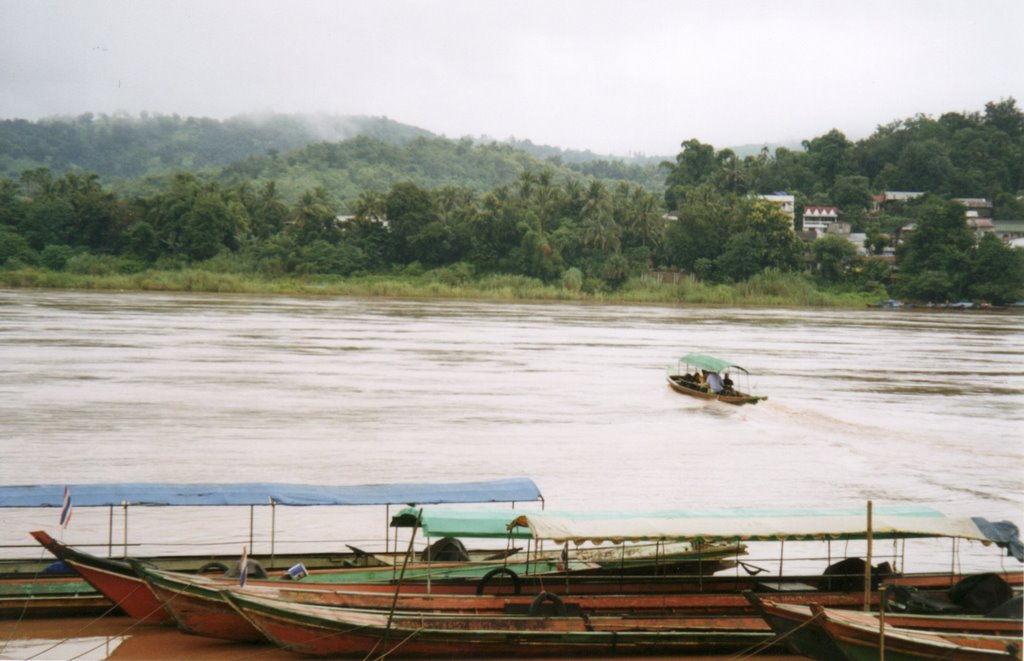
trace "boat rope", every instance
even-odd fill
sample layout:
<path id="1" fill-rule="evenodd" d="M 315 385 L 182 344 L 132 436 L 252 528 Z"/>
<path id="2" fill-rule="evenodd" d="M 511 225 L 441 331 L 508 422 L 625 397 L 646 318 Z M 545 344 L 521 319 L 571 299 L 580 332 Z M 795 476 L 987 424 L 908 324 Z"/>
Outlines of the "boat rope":
<path id="1" fill-rule="evenodd" d="M 823 614 L 819 612 L 814 614 L 808 619 L 797 626 L 783 633 L 749 647 L 733 656 L 728 659 L 743 659 L 755 656 L 776 645 L 788 638 L 805 627 L 810 625 Z"/>
<path id="2" fill-rule="evenodd" d="M 399 649 L 403 645 L 421 632 L 424 628 L 418 628 L 413 631 L 389 650 L 378 656 L 374 657 L 372 661 L 380 661 L 387 658 L 387 656 Z M 370 658 L 369 654 L 364 659 L 364 661 L 368 661 Z M 369 653 L 372 654 L 373 650 Z M 376 650 L 376 644 L 374 648 Z"/>
<path id="3" fill-rule="evenodd" d="M 34 659 L 64 644 L 69 642 L 73 639 L 86 632 L 89 628 L 105 617 L 111 614 L 118 608 L 117 604 L 114 604 L 101 614 L 80 627 L 69 635 L 63 639 L 58 641 L 28 658 L 29 659 Z"/>
<path id="4" fill-rule="evenodd" d="M 140 582 L 123 598 L 116 603 L 107 611 L 79 629 L 76 633 L 80 633 L 90 626 L 109 614 L 123 602 L 130 597 L 137 591 L 145 586 L 144 582 Z M 143 617 L 144 618 L 134 619 L 132 623 L 118 634 L 118 637 L 124 637 L 136 627 L 145 621 L 150 616 L 162 610 L 164 603 L 168 603 L 178 595 L 176 593 L 173 598 L 163 602 L 158 602 L 158 606 Z M 98 649 L 109 643 L 108 639 L 93 647 L 82 652 L 75 657 L 71 657 L 68 661 L 73 661 Z M 56 643 L 48 649 L 52 649 L 62 644 L 69 642 L 74 636 L 70 636 Z M 29 658 L 33 659 L 49 650 L 44 650 Z"/>
<path id="5" fill-rule="evenodd" d="M 31 598 L 29 594 L 27 594 L 21 610 L 10 633 L 10 637 L 4 641 L 0 648 L 0 653 L 4 652 L 7 646 L 16 634 L 18 628 L 26 616 Z M 38 579 L 44 568 L 37 571 L 32 577 L 33 582 Z M 42 562 L 45 555 L 45 549 L 40 549 L 39 561 Z"/>
<path id="6" fill-rule="evenodd" d="M 420 524 L 423 512 L 423 508 L 420 508 L 413 526 L 408 548 L 401 569 L 396 585 L 390 609 L 388 614 L 387 623 L 381 641 L 382 644 L 386 647 L 388 643 L 388 639 L 395 612 L 397 607 L 400 591 L 404 578 L 409 560 L 413 552 L 415 536 Z"/>

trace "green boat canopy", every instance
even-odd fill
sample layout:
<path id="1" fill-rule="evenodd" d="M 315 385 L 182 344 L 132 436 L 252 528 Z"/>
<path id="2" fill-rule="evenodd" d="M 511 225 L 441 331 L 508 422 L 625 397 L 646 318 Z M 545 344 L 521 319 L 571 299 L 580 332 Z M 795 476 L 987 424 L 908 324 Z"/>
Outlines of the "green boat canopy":
<path id="1" fill-rule="evenodd" d="M 447 510 L 411 507 L 406 507 L 393 516 L 391 525 L 397 527 L 412 527 L 419 517 L 419 526 L 425 536 L 430 538 L 453 537 L 515 539 L 528 540 L 533 538 L 528 528 L 514 528 L 510 534 L 509 524 L 512 520 L 529 513 L 525 511 L 506 508 L 457 510 L 452 508 Z"/>
<path id="2" fill-rule="evenodd" d="M 718 373 L 732 368 L 747 373 L 746 369 L 730 361 L 714 357 L 707 354 L 697 353 L 692 353 L 686 355 L 679 359 L 679 362 L 688 364 L 700 369 Z"/>

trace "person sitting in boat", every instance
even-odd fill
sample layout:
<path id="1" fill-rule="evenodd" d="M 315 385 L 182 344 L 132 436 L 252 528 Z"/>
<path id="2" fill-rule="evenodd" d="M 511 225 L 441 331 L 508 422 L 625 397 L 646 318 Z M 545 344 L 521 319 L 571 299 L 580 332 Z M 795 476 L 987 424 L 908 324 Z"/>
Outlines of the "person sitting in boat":
<path id="1" fill-rule="evenodd" d="M 733 389 L 734 383 L 730 377 L 730 373 L 726 371 L 723 378 L 722 383 L 723 388 L 722 391 L 725 394 L 730 394 L 735 391 Z"/>
<path id="2" fill-rule="evenodd" d="M 723 389 L 723 383 L 720 375 L 714 372 L 708 372 L 706 375 L 707 390 L 711 392 L 717 394 L 721 393 Z"/>

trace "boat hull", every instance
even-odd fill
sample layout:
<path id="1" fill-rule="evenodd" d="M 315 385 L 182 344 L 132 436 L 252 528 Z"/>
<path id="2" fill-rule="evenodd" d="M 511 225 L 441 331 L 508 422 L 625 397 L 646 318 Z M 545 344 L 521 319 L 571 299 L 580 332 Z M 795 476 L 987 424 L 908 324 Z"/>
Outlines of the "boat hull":
<path id="1" fill-rule="evenodd" d="M 734 405 L 756 404 L 760 401 L 768 399 L 764 396 L 756 396 L 742 393 L 738 393 L 734 395 L 727 395 L 704 391 L 689 385 L 682 381 L 681 377 L 677 375 L 668 375 L 666 378 L 668 383 L 673 390 L 679 393 L 688 395 L 695 398 L 705 400 L 712 400 Z"/>
<path id="2" fill-rule="evenodd" d="M 787 604 L 747 593 L 748 598 L 777 636 L 781 638 L 792 652 L 815 659 L 830 659 L 843 658 L 844 653 L 833 637 L 823 627 L 809 605 Z M 1022 625 L 1020 620 L 974 616 L 952 615 L 943 616 L 885 613 L 886 626 L 904 629 L 960 634 L 999 636 L 1021 635 Z"/>
<path id="3" fill-rule="evenodd" d="M 496 656 L 519 657 L 529 656 L 570 657 L 597 654 L 672 654 L 735 651 L 765 642 L 771 633 L 732 629 L 729 621 L 722 618 L 671 616 L 630 617 L 610 616 L 545 617 L 454 615 L 430 615 L 422 613 L 393 613 L 293 605 L 231 592 L 229 598 L 238 610 L 278 646 L 298 653 L 317 656 L 345 657 L 392 656 L 396 658 L 464 656 L 471 649 L 473 657 Z"/>
<path id="4" fill-rule="evenodd" d="M 945 659 L 956 659 L 960 661 L 985 661 L 1013 659 L 1020 659 L 1021 637 L 1019 632 L 1013 636 L 975 636 L 957 633 L 909 630 L 896 627 L 887 627 L 883 630 L 878 619 L 869 615 L 851 612 L 839 612 L 815 607 L 814 612 L 819 618 L 821 625 L 844 656 L 851 661 L 874 661 L 880 657 L 883 644 L 885 659 L 892 661 L 926 661 Z"/>

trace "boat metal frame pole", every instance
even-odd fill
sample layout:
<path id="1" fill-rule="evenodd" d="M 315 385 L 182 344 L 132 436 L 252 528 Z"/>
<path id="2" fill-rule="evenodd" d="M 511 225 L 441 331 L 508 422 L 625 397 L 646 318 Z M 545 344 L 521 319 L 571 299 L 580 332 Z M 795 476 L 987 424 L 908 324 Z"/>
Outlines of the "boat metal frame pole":
<path id="1" fill-rule="evenodd" d="M 254 505 L 250 504 L 249 507 L 249 549 L 254 550 L 253 541 L 254 514 Z"/>
<path id="2" fill-rule="evenodd" d="M 113 529 L 113 506 L 112 504 L 108 506 L 108 558 L 112 558 L 113 534 L 112 527 Z"/>
<path id="3" fill-rule="evenodd" d="M 410 557 L 413 551 L 413 544 L 422 514 L 422 507 L 420 507 L 414 524 L 412 534 L 410 537 L 409 544 L 402 566 L 400 575 L 396 584 L 391 606 L 384 634 L 382 638 L 382 651 L 385 653 L 379 658 L 385 658 L 387 655 L 387 646 L 391 627 L 407 565 Z M 429 571 L 428 573 L 428 594 L 429 592 Z"/>
<path id="4" fill-rule="evenodd" d="M 267 496 L 271 509 L 271 527 L 270 550 L 270 563 L 271 567 L 274 567 L 275 559 L 276 526 L 276 504 L 272 497 Z"/>
<path id="5" fill-rule="evenodd" d="M 123 555 L 124 559 L 127 559 L 127 548 L 128 526 L 128 502 L 126 500 L 122 501 L 123 515 Z"/>
<path id="6" fill-rule="evenodd" d="M 955 584 L 957 551 L 957 547 L 958 539 L 954 536 L 951 540 L 951 559 L 950 582 L 951 587 Z"/>
<path id="7" fill-rule="evenodd" d="M 864 605 L 863 610 L 866 612 L 870 610 L 870 605 L 872 574 L 873 550 L 872 546 L 873 538 L 873 501 L 867 501 L 866 554 L 866 564 L 864 572 Z"/>
<path id="8" fill-rule="evenodd" d="M 887 586 L 883 585 L 880 588 L 880 604 L 878 620 L 879 618 L 879 661 L 884 661 L 885 657 L 885 606 L 886 600 L 885 595 Z"/>

